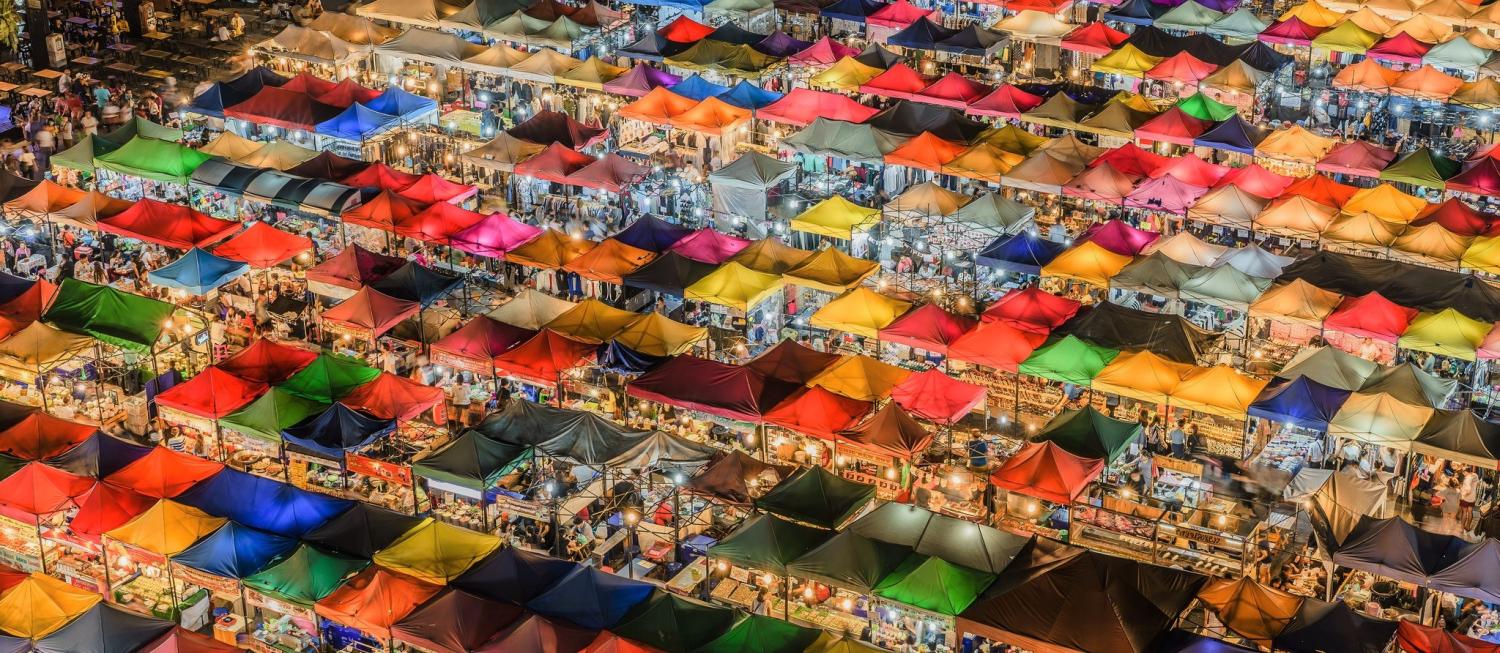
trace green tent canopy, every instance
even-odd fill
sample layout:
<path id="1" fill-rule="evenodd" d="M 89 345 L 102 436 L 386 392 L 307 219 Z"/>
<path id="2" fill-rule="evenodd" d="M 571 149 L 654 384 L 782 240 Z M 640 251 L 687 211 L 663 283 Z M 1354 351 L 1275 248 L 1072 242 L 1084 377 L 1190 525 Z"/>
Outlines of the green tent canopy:
<path id="1" fill-rule="evenodd" d="M 1065 411 L 1054 417 L 1031 441 L 1037 442 L 1052 441 L 1068 453 L 1085 458 L 1102 458 L 1112 463 L 1141 432 L 1141 426 L 1135 422 L 1116 420 L 1089 406 L 1078 410 Z"/>
<path id="2" fill-rule="evenodd" d="M 949 563 L 937 557 L 913 554 L 903 565 L 880 583 L 873 592 L 876 596 L 943 615 L 955 616 L 966 608 L 996 579 L 995 575 Z"/>
<path id="3" fill-rule="evenodd" d="M 1382 35 L 1365 30 L 1353 21 L 1344 21 L 1333 28 L 1318 35 L 1312 42 L 1313 47 L 1332 51 L 1356 54 L 1363 54 L 1371 47 L 1381 40 Z"/>
<path id="4" fill-rule="evenodd" d="M 878 583 L 901 565 L 913 552 L 912 547 L 869 538 L 852 531 L 843 531 L 786 566 L 786 574 L 868 595 Z"/>
<path id="5" fill-rule="evenodd" d="M 814 642 L 806 649 L 804 653 L 885 653 L 885 649 L 880 648 L 868 643 L 863 642 L 851 636 L 838 636 L 826 631 L 820 635 L 819 639 Z"/>
<path id="6" fill-rule="evenodd" d="M 1429 147 L 1422 147 L 1401 158 L 1380 172 L 1379 178 L 1383 181 L 1407 183 L 1428 188 L 1443 189 L 1447 179 L 1456 175 L 1461 170 L 1461 164 L 1457 161 L 1437 155 Z"/>
<path id="7" fill-rule="evenodd" d="M 1254 12 L 1247 8 L 1242 7 L 1212 24 L 1205 31 L 1210 34 L 1223 37 L 1231 40 L 1255 41 L 1259 34 L 1267 28 L 1269 24 L 1256 16 Z"/>
<path id="8" fill-rule="evenodd" d="M 997 574 L 1009 567 L 1016 558 L 1034 544 L 1035 536 L 1024 536 L 937 513 L 921 507 L 895 502 L 887 502 L 851 523 L 845 529 L 874 540 L 910 547 L 916 553 L 937 557 L 968 568 Z"/>
<path id="9" fill-rule="evenodd" d="M 482 492 L 493 486 L 496 481 L 532 459 L 534 455 L 534 448 L 526 445 L 498 442 L 472 430 L 465 433 L 425 458 L 413 463 L 412 468 L 414 474 L 423 478 L 439 481 Z"/>
<path id="10" fill-rule="evenodd" d="M 381 372 L 353 359 L 328 353 L 321 353 L 313 362 L 286 380 L 280 387 L 288 392 L 304 398 L 327 403 L 331 403 L 343 398 L 359 387 L 375 379 Z"/>
<path id="11" fill-rule="evenodd" d="M 1225 17 L 1224 13 L 1217 11 L 1192 0 L 1186 2 L 1171 9 L 1155 20 L 1154 26 L 1160 29 L 1173 29 L 1185 31 L 1202 31 Z"/>
<path id="12" fill-rule="evenodd" d="M 220 419 L 218 423 L 224 428 L 265 441 L 280 444 L 283 430 L 311 416 L 322 413 L 330 404 L 300 397 L 278 387 L 274 387 L 257 399 Z"/>
<path id="13" fill-rule="evenodd" d="M 87 135 L 71 147 L 52 156 L 49 160 L 51 165 L 91 173 L 95 170 L 95 157 L 106 153 L 111 150 L 104 148 L 102 139 L 96 140 L 95 136 Z"/>
<path id="14" fill-rule="evenodd" d="M 795 523 L 770 514 L 760 514 L 748 520 L 708 550 L 710 557 L 726 560 L 738 566 L 785 575 L 788 564 L 810 551 L 828 539 L 828 531 Z"/>
<path id="15" fill-rule="evenodd" d="M 164 182 L 187 183 L 192 174 L 199 166 L 212 157 L 205 153 L 173 142 L 138 136 L 116 150 L 95 158 L 96 165 L 119 173 Z"/>
<path id="16" fill-rule="evenodd" d="M 53 303 L 43 316 L 44 321 L 61 330 L 88 335 L 117 346 L 140 351 L 148 351 L 159 338 L 166 322 L 175 310 L 171 304 L 121 291 L 110 287 L 79 281 L 73 278 L 64 278 Z"/>
<path id="17" fill-rule="evenodd" d="M 627 639 L 642 643 L 661 651 L 694 651 L 730 630 L 736 620 L 733 609 L 707 604 L 666 592 L 656 592 L 649 599 L 633 608 L 610 632 Z"/>
<path id="18" fill-rule="evenodd" d="M 1235 108 L 1212 99 L 1202 93 L 1198 92 L 1178 102 L 1176 108 L 1198 119 L 1219 122 L 1227 119 L 1236 114 Z"/>
<path id="19" fill-rule="evenodd" d="M 784 517 L 823 528 L 834 529 L 869 502 L 875 496 L 875 487 L 847 480 L 818 466 L 813 466 L 805 469 L 780 483 L 755 502 L 763 510 Z"/>
<path id="20" fill-rule="evenodd" d="M 184 136 L 183 130 L 162 125 L 140 117 L 135 117 L 108 133 L 97 137 L 98 143 L 103 149 L 99 154 L 103 154 L 120 148 L 136 137 L 142 137 L 164 141 L 180 141 Z"/>
<path id="21" fill-rule="evenodd" d="M 275 599 L 295 604 L 309 609 L 318 601 L 330 594 L 347 580 L 370 564 L 367 560 L 341 555 L 304 543 L 285 559 L 243 580 L 247 589 L 256 591 Z"/>
<path id="22" fill-rule="evenodd" d="M 1087 385 L 1110 362 L 1119 354 L 1118 350 L 1092 345 L 1070 334 L 1036 349 L 1019 367 L 1020 373 L 1078 385 Z"/>
<path id="23" fill-rule="evenodd" d="M 751 614 L 727 632 L 699 649 L 694 653 L 803 653 L 815 642 L 819 640 L 822 630 L 798 625 L 772 617 Z"/>

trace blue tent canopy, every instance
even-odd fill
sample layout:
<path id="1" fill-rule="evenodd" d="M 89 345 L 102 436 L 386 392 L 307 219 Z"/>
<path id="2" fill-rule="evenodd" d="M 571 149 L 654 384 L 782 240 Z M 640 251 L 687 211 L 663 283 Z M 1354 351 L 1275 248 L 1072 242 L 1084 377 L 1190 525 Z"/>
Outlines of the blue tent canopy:
<path id="1" fill-rule="evenodd" d="M 868 15 L 882 8 L 887 5 L 875 0 L 841 0 L 821 9 L 820 14 L 824 17 L 850 21 L 860 23 L 864 23 Z"/>
<path id="2" fill-rule="evenodd" d="M 233 280 L 244 274 L 249 268 L 248 264 L 218 256 L 195 247 L 173 262 L 156 270 L 148 272 L 148 279 L 151 283 L 173 289 L 180 290 L 192 295 L 204 295 Z"/>
<path id="3" fill-rule="evenodd" d="M 719 95 L 719 99 L 730 105 L 749 110 L 758 110 L 781 99 L 783 94 L 763 89 L 745 80 L 741 80 L 738 84 L 727 92 Z"/>
<path id="4" fill-rule="evenodd" d="M 101 602 L 59 629 L 36 641 L 31 649 L 40 653 L 111 653 L 142 650 L 174 628 L 174 622 L 133 613 Z M 17 650 L 7 646 L 0 646 L 0 651 Z"/>
<path id="5" fill-rule="evenodd" d="M 1153 640 L 1152 647 L 1160 653 L 1252 653 L 1256 650 L 1235 645 L 1218 639 L 1181 630 L 1172 630 Z"/>
<path id="6" fill-rule="evenodd" d="M 216 82 L 208 89 L 193 99 L 188 110 L 202 115 L 222 118 L 224 109 L 249 99 L 266 86 L 281 86 L 289 80 L 264 66 L 257 66 L 236 79 L 225 82 Z"/>
<path id="7" fill-rule="evenodd" d="M 1329 422 L 1350 395 L 1350 391 L 1330 387 L 1316 382 L 1304 375 L 1290 381 L 1279 380 L 1266 387 L 1248 409 L 1249 415 L 1277 422 L 1291 423 L 1307 428 L 1326 430 Z"/>
<path id="8" fill-rule="evenodd" d="M 409 119 L 438 109 L 436 101 L 407 92 L 398 86 L 392 85 L 379 95 L 365 104 L 368 109 L 382 113 L 397 116 L 404 119 Z"/>
<path id="9" fill-rule="evenodd" d="M 634 221 L 624 229 L 612 236 L 612 238 L 627 245 L 660 254 L 665 251 L 677 242 L 693 233 L 693 229 L 683 226 L 671 224 L 651 215 L 647 215 Z"/>
<path id="10" fill-rule="evenodd" d="M 0 304 L 6 303 L 25 293 L 33 287 L 37 282 L 37 280 L 24 278 L 2 272 L 0 272 Z"/>
<path id="11" fill-rule="evenodd" d="M 175 499 L 213 515 L 226 518 L 252 527 L 291 537 L 299 537 L 347 510 L 353 502 L 300 489 L 288 484 L 231 469 L 224 469 L 180 495 Z"/>
<path id="12" fill-rule="evenodd" d="M 453 581 L 452 586 L 493 600 L 518 604 L 524 604 L 541 595 L 578 568 L 577 564 L 569 561 L 526 551 L 513 547 L 505 547 L 494 552 Z"/>
<path id="13" fill-rule="evenodd" d="M 151 448 L 132 443 L 101 432 L 96 432 L 87 439 L 71 448 L 45 461 L 48 465 L 76 475 L 103 479 L 149 453 Z"/>
<path id="14" fill-rule="evenodd" d="M 1265 128 L 1251 124 L 1236 114 L 1194 139 L 1194 146 L 1204 146 L 1246 154 L 1254 154 L 1256 146 L 1269 135 L 1269 131 Z"/>
<path id="15" fill-rule="evenodd" d="M 226 578 L 243 579 L 260 571 L 279 558 L 292 552 L 300 544 L 297 539 L 274 534 L 245 526 L 229 521 L 211 534 L 187 549 L 172 557 L 173 562 L 213 575 Z"/>
<path id="16" fill-rule="evenodd" d="M 605 370 L 623 374 L 639 374 L 670 358 L 649 355 L 638 352 L 616 342 L 609 342 L 600 345 L 596 354 L 597 364 Z"/>
<path id="17" fill-rule="evenodd" d="M 1003 236 L 992 242 L 977 254 L 976 262 L 981 265 L 1035 275 L 1040 274 L 1041 268 L 1058 256 L 1066 249 L 1066 245 L 1041 238 L 1028 232 L 1024 231 L 1011 236 Z"/>
<path id="18" fill-rule="evenodd" d="M 887 40 L 887 44 L 917 49 L 932 50 L 938 50 L 938 43 L 944 41 L 957 34 L 961 31 L 947 28 L 925 17 L 916 21 L 906 28 L 890 36 Z"/>
<path id="19" fill-rule="evenodd" d="M 579 567 L 548 590 L 527 603 L 526 607 L 544 616 L 565 620 L 583 628 L 604 629 L 614 626 L 633 608 L 650 597 L 655 588 L 651 584 L 626 578 L 590 567 Z"/>
<path id="20" fill-rule="evenodd" d="M 686 12 L 701 14 L 706 6 L 707 2 L 699 2 L 695 0 L 626 0 L 625 4 L 630 4 L 640 6 L 651 6 L 672 7 L 681 9 Z"/>
<path id="21" fill-rule="evenodd" d="M 342 461 L 346 451 L 360 448 L 395 430 L 395 421 L 381 419 L 339 403 L 335 403 L 320 414 L 307 418 L 283 431 L 283 439 L 291 447 L 298 448 L 328 459 Z"/>
<path id="22" fill-rule="evenodd" d="M 408 262 L 400 268 L 369 286 L 392 297 L 417 302 L 425 308 L 463 282 L 463 278 L 422 266 L 415 262 Z"/>
<path id="23" fill-rule="evenodd" d="M 358 141 L 371 137 L 397 124 L 400 120 L 399 116 L 376 111 L 356 102 L 334 117 L 316 125 L 315 131 L 320 135 L 347 140 Z"/>
<path id="24" fill-rule="evenodd" d="M 32 642 L 27 639 L 0 635 L 0 653 L 24 653 L 32 650 Z"/>
<path id="25" fill-rule="evenodd" d="M 1158 18 L 1166 12 L 1170 7 L 1154 3 L 1147 0 L 1127 0 L 1104 14 L 1104 18 L 1138 25 L 1151 25 Z"/>
<path id="26" fill-rule="evenodd" d="M 729 87 L 710 82 L 696 73 L 668 88 L 671 92 L 689 99 L 700 101 L 712 97 L 718 96 L 729 91 Z"/>

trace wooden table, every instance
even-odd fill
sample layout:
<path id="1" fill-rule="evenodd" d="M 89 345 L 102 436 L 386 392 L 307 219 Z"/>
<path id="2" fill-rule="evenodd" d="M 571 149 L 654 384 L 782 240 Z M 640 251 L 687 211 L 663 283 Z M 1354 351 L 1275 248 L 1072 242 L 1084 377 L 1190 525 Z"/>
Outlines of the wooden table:
<path id="1" fill-rule="evenodd" d="M 121 43 L 115 43 L 108 46 L 108 49 L 123 53 L 128 53 L 134 51 L 135 47 L 133 44 Z"/>
<path id="2" fill-rule="evenodd" d="M 229 12 L 215 8 L 213 9 L 207 9 L 201 12 L 204 17 L 215 18 L 226 16 Z"/>
<path id="3" fill-rule="evenodd" d="M 153 69 L 138 73 L 143 76 L 155 79 L 163 80 L 170 76 L 168 72 L 158 69 Z"/>
<path id="4" fill-rule="evenodd" d="M 7 73 L 14 74 L 25 68 L 24 64 L 16 62 L 8 62 L 0 65 L 0 69 L 2 69 Z"/>
<path id="5" fill-rule="evenodd" d="M 101 60 L 90 56 L 80 56 L 73 59 L 72 63 L 84 66 L 92 66 L 101 63 Z"/>
<path id="6" fill-rule="evenodd" d="M 45 69 L 34 73 L 33 73 L 35 77 L 47 80 L 53 80 L 60 77 L 64 74 L 54 69 Z"/>
<path id="7" fill-rule="evenodd" d="M 153 40 L 160 41 L 164 41 L 171 38 L 171 34 L 156 31 L 143 33 L 143 37 Z"/>
<path id="8" fill-rule="evenodd" d="M 134 71 L 137 69 L 137 65 L 122 62 L 107 64 L 104 68 L 123 73 L 129 73 Z"/>
<path id="9" fill-rule="evenodd" d="M 0 81 L 0 92 L 8 93 L 17 89 L 19 85 L 13 83 Z"/>
<path id="10" fill-rule="evenodd" d="M 183 63 L 190 66 L 201 67 L 207 65 L 209 61 L 200 57 L 192 56 L 184 56 L 179 60 Z"/>
<path id="11" fill-rule="evenodd" d="M 38 87 L 32 87 L 20 91 L 20 94 L 30 97 L 45 97 L 52 94 L 51 90 Z"/>
<path id="12" fill-rule="evenodd" d="M 174 56 L 170 53 L 162 50 L 150 49 L 152 50 L 147 50 L 141 53 L 144 57 L 159 59 L 166 59 Z"/>

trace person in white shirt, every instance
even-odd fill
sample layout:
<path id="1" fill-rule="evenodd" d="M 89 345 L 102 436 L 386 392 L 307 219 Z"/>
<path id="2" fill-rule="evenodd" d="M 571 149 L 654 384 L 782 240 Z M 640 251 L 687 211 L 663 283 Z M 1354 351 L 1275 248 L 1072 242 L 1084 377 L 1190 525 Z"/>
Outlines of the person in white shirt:
<path id="1" fill-rule="evenodd" d="M 1461 472 L 1458 491 L 1459 510 L 1457 516 L 1458 521 L 1464 531 L 1472 530 L 1474 509 L 1478 499 L 1479 489 L 1479 476 L 1471 469 L 1466 469 Z"/>

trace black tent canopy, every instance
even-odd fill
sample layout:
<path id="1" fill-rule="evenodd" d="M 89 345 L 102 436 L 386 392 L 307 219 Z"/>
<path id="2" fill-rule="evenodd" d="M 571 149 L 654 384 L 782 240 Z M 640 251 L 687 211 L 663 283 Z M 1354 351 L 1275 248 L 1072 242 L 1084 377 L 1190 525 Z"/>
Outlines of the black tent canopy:
<path id="1" fill-rule="evenodd" d="M 1148 351 L 1172 361 L 1192 365 L 1210 349 L 1223 334 L 1206 331 L 1179 315 L 1149 312 L 1125 307 L 1114 303 L 1102 303 L 1082 310 L 1053 332 L 1054 336 L 1071 335 L 1100 346 L 1131 351 Z"/>
<path id="2" fill-rule="evenodd" d="M 419 518 L 362 502 L 354 502 L 353 507 L 302 537 L 306 542 L 334 551 L 359 558 L 370 559 L 378 551 L 387 547 L 402 535 L 421 523 Z"/>

